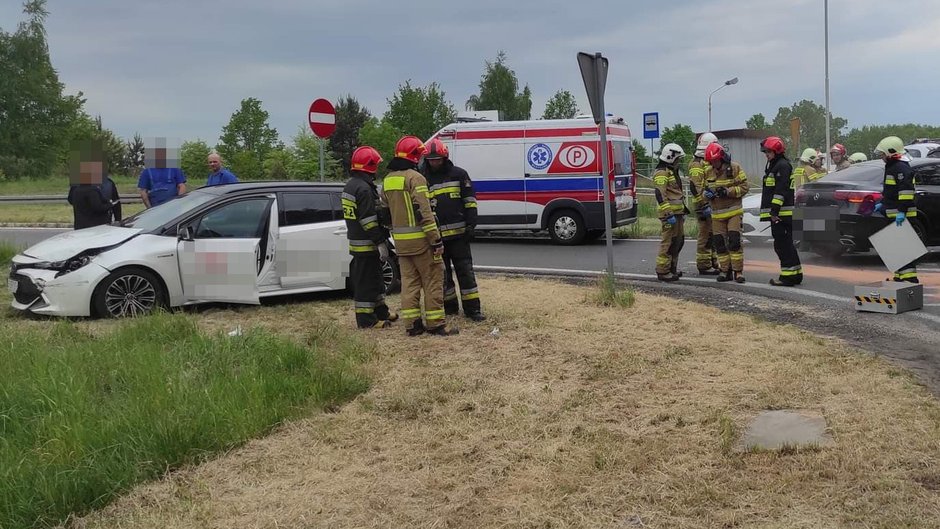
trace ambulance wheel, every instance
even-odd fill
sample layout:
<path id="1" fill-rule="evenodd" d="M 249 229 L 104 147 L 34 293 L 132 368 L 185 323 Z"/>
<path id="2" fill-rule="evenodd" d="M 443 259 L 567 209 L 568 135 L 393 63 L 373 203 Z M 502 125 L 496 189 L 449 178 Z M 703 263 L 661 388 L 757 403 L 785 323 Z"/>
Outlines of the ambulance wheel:
<path id="1" fill-rule="evenodd" d="M 553 241 L 558 244 L 565 245 L 577 245 L 585 241 L 587 234 L 585 223 L 581 215 L 577 211 L 565 209 L 557 211 L 552 214 L 548 223 L 548 231 Z"/>

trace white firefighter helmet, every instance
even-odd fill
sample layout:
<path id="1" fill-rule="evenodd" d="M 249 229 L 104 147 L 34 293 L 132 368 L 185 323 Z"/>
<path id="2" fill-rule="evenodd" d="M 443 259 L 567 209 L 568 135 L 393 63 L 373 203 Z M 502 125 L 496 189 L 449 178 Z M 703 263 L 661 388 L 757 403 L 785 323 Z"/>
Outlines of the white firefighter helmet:
<path id="1" fill-rule="evenodd" d="M 813 148 L 807 148 L 803 150 L 799 159 L 803 162 L 811 165 L 815 163 L 817 159 L 817 151 Z"/>
<path id="2" fill-rule="evenodd" d="M 852 163 L 856 163 L 863 162 L 868 160 L 867 156 L 863 153 L 861 152 L 857 152 L 852 154 L 849 158 L 849 159 Z"/>
<path id="3" fill-rule="evenodd" d="M 662 147 L 659 159 L 668 164 L 674 164 L 680 160 L 685 154 L 682 148 L 678 144 L 670 143 Z"/>
<path id="4" fill-rule="evenodd" d="M 711 132 L 706 132 L 699 137 L 696 145 L 695 156 L 700 158 L 704 156 L 705 150 L 709 144 L 713 143 L 718 141 L 717 137 Z"/>

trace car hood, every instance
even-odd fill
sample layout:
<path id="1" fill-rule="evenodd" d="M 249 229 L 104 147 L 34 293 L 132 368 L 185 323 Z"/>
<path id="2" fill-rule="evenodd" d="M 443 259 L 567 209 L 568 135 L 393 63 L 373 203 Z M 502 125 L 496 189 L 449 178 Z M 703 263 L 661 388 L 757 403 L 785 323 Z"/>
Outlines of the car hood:
<path id="1" fill-rule="evenodd" d="M 140 233 L 140 229 L 106 225 L 93 227 L 62 233 L 49 238 L 28 248 L 22 252 L 23 255 L 37 259 L 52 262 L 67 259 L 85 250 L 113 246 L 121 243 Z"/>

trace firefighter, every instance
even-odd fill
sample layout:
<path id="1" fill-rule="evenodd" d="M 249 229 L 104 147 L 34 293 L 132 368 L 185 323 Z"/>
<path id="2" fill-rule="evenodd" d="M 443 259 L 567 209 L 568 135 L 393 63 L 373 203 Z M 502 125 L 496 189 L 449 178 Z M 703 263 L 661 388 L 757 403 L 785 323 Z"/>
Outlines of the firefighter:
<path id="1" fill-rule="evenodd" d="M 656 270 L 657 278 L 662 281 L 677 281 L 683 274 L 677 270 L 679 254 L 684 243 L 684 216 L 689 212 L 683 200 L 684 195 L 678 167 L 685 154 L 682 148 L 673 142 L 661 147 L 660 160 L 653 175 L 655 194 L 658 205 L 658 216 L 662 224 L 660 246 L 656 261 Z"/>
<path id="2" fill-rule="evenodd" d="M 905 220 L 917 216 L 915 205 L 915 189 L 912 170 L 908 161 L 903 158 L 905 154 L 904 143 L 898 136 L 890 136 L 881 140 L 877 145 L 874 152 L 885 161 L 885 171 L 883 183 L 882 200 L 875 205 L 874 212 L 880 212 L 889 219 L 894 219 L 897 226 L 901 226 Z M 916 260 L 895 271 L 893 280 L 920 283 L 917 276 Z"/>
<path id="3" fill-rule="evenodd" d="M 696 265 L 700 275 L 718 275 L 720 272 L 718 268 L 717 255 L 714 250 L 712 232 L 711 210 L 703 194 L 705 170 L 708 166 L 704 159 L 705 150 L 708 145 L 717 141 L 717 136 L 707 131 L 699 137 L 693 156 L 688 168 L 689 189 L 698 222 L 698 234 L 696 252 Z"/>
<path id="4" fill-rule="evenodd" d="M 706 182 L 704 196 L 709 202 L 712 213 L 712 225 L 715 249 L 718 255 L 720 273 L 716 279 L 720 282 L 734 280 L 739 283 L 744 283 L 743 268 L 743 249 L 741 239 L 743 209 L 742 200 L 749 190 L 746 173 L 737 162 L 733 162 L 722 146 L 717 142 L 709 145 L 705 152 L 705 160 L 709 165 L 705 175 Z"/>
<path id="5" fill-rule="evenodd" d="M 801 154 L 798 165 L 793 171 L 792 176 L 793 185 L 794 189 L 799 189 L 805 184 L 816 180 L 826 175 L 825 171 L 819 172 L 816 166 L 817 158 L 817 151 L 812 148 L 805 148 Z"/>
<path id="6" fill-rule="evenodd" d="M 867 156 L 861 152 L 856 152 L 849 156 L 849 159 L 852 164 L 863 162 L 868 160 Z"/>
<path id="7" fill-rule="evenodd" d="M 426 179 L 417 169 L 417 163 L 427 150 L 421 140 L 414 136 L 404 136 L 396 144 L 394 157 L 388 164 L 389 173 L 384 177 L 382 195 L 391 215 L 392 235 L 398 256 L 402 287 L 401 298 L 401 315 L 409 336 L 416 336 L 426 332 L 430 334 L 446 336 L 458 333 L 457 328 L 447 328 L 443 306 L 443 243 L 430 204 L 430 195 Z M 424 295 L 424 315 L 426 326 L 422 321 L 421 301 L 422 291 Z"/>
<path id="8" fill-rule="evenodd" d="M 771 233 L 774 240 L 774 249 L 780 261 L 780 272 L 778 278 L 769 280 L 772 286 L 794 286 L 800 284 L 803 278 L 801 263 L 793 241 L 794 182 L 792 165 L 785 155 L 785 145 L 778 136 L 770 136 L 761 142 L 761 150 L 765 155 L 767 162 L 762 184 L 760 220 L 771 222 Z"/>
<path id="9" fill-rule="evenodd" d="M 831 161 L 835 166 L 835 171 L 839 171 L 847 168 L 851 166 L 851 162 L 847 159 L 847 150 L 841 143 L 835 143 L 830 150 Z"/>
<path id="10" fill-rule="evenodd" d="M 344 188 L 341 200 L 347 231 L 349 250 L 352 257 L 349 270 L 349 275 L 353 293 L 357 327 L 362 328 L 386 328 L 399 317 L 391 314 L 384 298 L 385 287 L 382 272 L 382 263 L 389 259 L 389 251 L 387 243 L 388 234 L 380 224 L 378 214 L 379 196 L 374 180 L 378 165 L 383 160 L 377 150 L 368 146 L 356 148 L 351 157 L 351 177 Z"/>
<path id="11" fill-rule="evenodd" d="M 477 205 L 473 185 L 467 172 L 450 160 L 447 146 L 436 137 L 428 145 L 423 172 L 428 184 L 432 205 L 444 245 L 444 313 L 450 315 L 458 314 L 462 304 L 465 316 L 476 322 L 484 321 L 479 292 L 474 273 L 470 245 L 477 219 Z M 454 278 L 455 271 L 460 291 L 459 302 Z"/>

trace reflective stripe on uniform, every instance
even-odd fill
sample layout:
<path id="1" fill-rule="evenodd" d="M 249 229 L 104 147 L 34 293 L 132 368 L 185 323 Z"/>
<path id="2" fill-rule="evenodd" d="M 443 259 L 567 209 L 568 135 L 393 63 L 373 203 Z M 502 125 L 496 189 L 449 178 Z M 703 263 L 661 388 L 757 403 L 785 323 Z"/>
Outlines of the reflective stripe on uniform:
<path id="1" fill-rule="evenodd" d="M 784 202 L 784 197 L 781 195 L 775 194 L 771 202 L 773 204 L 782 206 Z"/>
<path id="2" fill-rule="evenodd" d="M 410 240 L 421 239 L 425 237 L 423 228 L 411 226 L 413 227 L 393 227 L 392 234 L 394 240 Z"/>
<path id="3" fill-rule="evenodd" d="M 764 185 L 769 187 L 773 187 L 777 184 L 776 183 L 775 177 L 771 176 L 769 176 L 764 179 Z"/>
<path id="4" fill-rule="evenodd" d="M 355 312 L 359 314 L 368 314 L 373 313 L 377 303 L 373 302 L 365 302 L 358 301 L 354 302 Z"/>
<path id="5" fill-rule="evenodd" d="M 426 318 L 429 322 L 435 320 L 440 320 L 445 318 L 445 312 L 442 308 L 438 310 L 432 310 L 425 313 Z"/>
<path id="6" fill-rule="evenodd" d="M 465 209 L 466 208 L 476 208 L 477 206 L 477 201 L 475 197 L 476 196 L 471 196 L 467 197 L 464 197 L 463 200 Z"/>
<path id="7" fill-rule="evenodd" d="M 446 301 L 458 299 L 457 298 L 456 290 L 453 287 L 444 291 L 444 300 Z"/>
<path id="8" fill-rule="evenodd" d="M 734 207 L 713 211 L 712 216 L 713 219 L 718 219 L 720 220 L 730 218 L 737 215 L 743 215 L 744 211 L 742 206 L 736 206 Z"/>
<path id="9" fill-rule="evenodd" d="M 800 275 L 802 274 L 802 266 L 794 266 L 792 267 L 782 267 L 780 271 L 780 276 L 785 277 Z"/>
<path id="10" fill-rule="evenodd" d="M 468 300 L 479 299 L 480 295 L 479 295 L 478 287 L 476 288 L 468 289 L 460 291 L 460 295 L 461 299 L 465 301 Z"/>
<path id="11" fill-rule="evenodd" d="M 378 226 L 378 219 L 377 215 L 371 215 L 373 216 L 366 217 L 359 220 L 359 222 L 366 231 L 370 229 Z"/>
<path id="12" fill-rule="evenodd" d="M 421 314 L 421 309 L 402 309 L 400 312 L 400 316 L 405 319 L 413 319 L 420 318 Z"/>
<path id="13" fill-rule="evenodd" d="M 399 191 L 404 190 L 405 177 L 401 176 L 389 176 L 384 179 L 383 184 L 383 190 L 388 191 Z"/>
<path id="14" fill-rule="evenodd" d="M 910 191 L 905 191 L 907 192 L 899 192 L 898 196 L 898 200 L 914 200 L 914 193 Z"/>
<path id="15" fill-rule="evenodd" d="M 889 209 L 885 211 L 888 218 L 896 218 L 899 210 L 895 209 Z M 916 217 L 917 215 L 916 210 L 910 210 L 904 214 L 907 219 L 908 218 Z"/>
<path id="16" fill-rule="evenodd" d="M 887 185 L 896 185 L 896 180 L 893 178 L 886 178 L 884 182 L 886 186 Z"/>
<path id="17" fill-rule="evenodd" d="M 350 251 L 357 252 L 368 252 L 377 250 L 375 243 L 371 240 L 360 240 L 350 239 L 348 242 Z"/>

